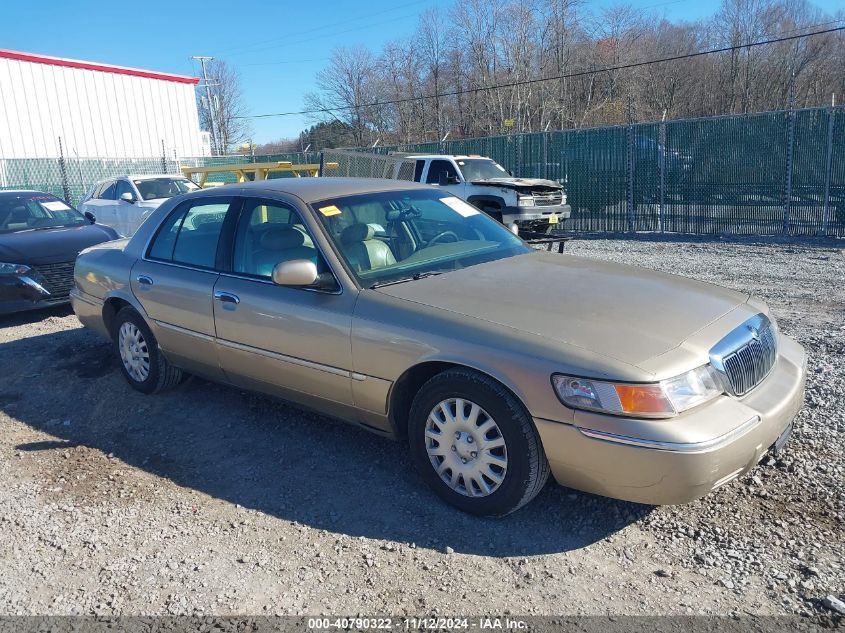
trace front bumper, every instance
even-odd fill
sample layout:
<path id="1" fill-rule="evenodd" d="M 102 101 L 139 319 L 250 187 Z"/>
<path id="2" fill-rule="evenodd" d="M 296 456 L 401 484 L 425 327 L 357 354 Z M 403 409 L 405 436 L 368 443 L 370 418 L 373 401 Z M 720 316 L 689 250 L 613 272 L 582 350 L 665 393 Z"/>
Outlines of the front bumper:
<path id="1" fill-rule="evenodd" d="M 54 297 L 46 288 L 28 275 L 2 275 L 0 279 L 0 314 L 8 314 L 25 311 L 47 308 L 69 302 L 68 296 Z"/>
<path id="2" fill-rule="evenodd" d="M 551 218 L 556 217 L 559 223 L 563 221 L 571 216 L 571 206 L 567 204 L 563 205 L 526 207 L 507 207 L 502 210 L 502 222 L 505 224 L 544 221 L 548 222 Z"/>
<path id="3" fill-rule="evenodd" d="M 779 357 L 769 376 L 757 388 L 741 399 L 724 396 L 664 423 L 702 428 L 713 415 L 731 421 L 731 431 L 713 437 L 701 438 L 689 443 L 663 442 L 654 438 L 646 439 L 602 432 L 582 426 L 541 419 L 534 419 L 554 476 L 562 485 L 605 496 L 641 503 L 658 505 L 683 503 L 702 497 L 714 489 L 746 473 L 753 468 L 789 427 L 803 403 L 806 373 L 806 357 L 803 348 L 793 340 L 781 335 L 779 339 Z"/>

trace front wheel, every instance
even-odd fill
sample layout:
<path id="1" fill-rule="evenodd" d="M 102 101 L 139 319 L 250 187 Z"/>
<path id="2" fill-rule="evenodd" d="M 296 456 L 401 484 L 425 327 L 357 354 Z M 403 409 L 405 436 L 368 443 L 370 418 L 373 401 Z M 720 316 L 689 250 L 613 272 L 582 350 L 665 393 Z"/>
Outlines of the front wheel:
<path id="1" fill-rule="evenodd" d="M 549 467 L 533 422 L 520 402 L 504 386 L 484 375 L 467 369 L 451 369 L 436 375 L 421 388 L 413 401 L 409 421 L 409 440 L 412 457 L 421 475 L 441 498 L 464 511 L 483 516 L 501 516 L 517 510 L 536 496 L 548 479 Z"/>
<path id="2" fill-rule="evenodd" d="M 113 323 L 112 334 L 114 348 L 120 360 L 122 373 L 131 386 L 142 393 L 150 394 L 174 387 L 184 380 L 185 374 L 179 369 L 171 365 L 160 351 L 154 335 L 140 314 L 132 307 L 124 307 L 116 315 Z"/>

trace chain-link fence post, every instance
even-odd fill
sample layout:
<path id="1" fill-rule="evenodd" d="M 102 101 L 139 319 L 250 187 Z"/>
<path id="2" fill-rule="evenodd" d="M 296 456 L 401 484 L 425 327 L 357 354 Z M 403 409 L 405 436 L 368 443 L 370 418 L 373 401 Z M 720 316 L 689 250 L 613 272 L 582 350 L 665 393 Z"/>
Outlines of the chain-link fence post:
<path id="1" fill-rule="evenodd" d="M 627 127 L 627 147 L 626 176 L 628 223 L 629 232 L 636 232 L 634 200 L 634 125 L 630 123 Z"/>
<path id="2" fill-rule="evenodd" d="M 832 164 L 833 153 L 834 125 L 836 112 L 832 106 L 828 111 L 828 133 L 827 142 L 826 165 L 824 191 L 823 220 L 820 235 L 827 236 L 830 217 L 830 185 L 832 177 L 833 162 Z"/>
<path id="3" fill-rule="evenodd" d="M 163 139 L 161 141 L 161 151 L 162 149 L 161 158 L 161 165 L 162 173 L 167 173 L 167 158 L 166 154 L 165 143 Z"/>
<path id="4" fill-rule="evenodd" d="M 665 172 L 666 156 L 668 152 L 666 134 L 666 124 L 664 119 L 660 124 L 659 128 L 658 145 L 659 154 L 658 158 L 659 182 L 658 223 L 658 229 L 661 233 L 664 232 L 664 224 L 663 219 L 664 215 L 665 195 Z"/>
<path id="5" fill-rule="evenodd" d="M 68 179 L 66 162 L 63 153 L 62 137 L 58 137 L 58 141 L 59 157 L 58 161 L 62 185 L 64 199 L 66 203 L 72 205 L 72 204 Z"/>
<path id="6" fill-rule="evenodd" d="M 786 167 L 786 178 L 785 195 L 783 211 L 783 234 L 788 235 L 790 231 L 792 194 L 793 164 L 795 124 L 795 110 L 791 106 L 788 113 L 787 130 Z"/>

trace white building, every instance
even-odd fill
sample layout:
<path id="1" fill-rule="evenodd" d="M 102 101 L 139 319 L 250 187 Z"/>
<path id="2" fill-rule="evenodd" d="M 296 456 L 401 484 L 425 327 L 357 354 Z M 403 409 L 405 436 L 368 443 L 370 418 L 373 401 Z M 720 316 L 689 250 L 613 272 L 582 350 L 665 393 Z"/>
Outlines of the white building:
<path id="1" fill-rule="evenodd" d="M 59 156 L 59 138 L 65 157 L 139 158 L 200 156 L 210 153 L 200 131 L 195 94 L 197 78 L 117 66 L 52 57 L 0 49 L 0 158 L 54 158 Z"/>

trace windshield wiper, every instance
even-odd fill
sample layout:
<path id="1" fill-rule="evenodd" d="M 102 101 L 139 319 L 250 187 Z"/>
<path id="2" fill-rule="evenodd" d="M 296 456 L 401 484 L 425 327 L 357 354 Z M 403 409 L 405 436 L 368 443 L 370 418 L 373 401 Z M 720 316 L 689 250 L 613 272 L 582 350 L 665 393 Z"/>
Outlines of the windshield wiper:
<path id="1" fill-rule="evenodd" d="M 396 279 L 382 282 L 377 282 L 371 285 L 369 289 L 374 289 L 380 287 L 398 284 L 421 279 L 429 277 L 444 274 L 440 271 L 430 271 L 428 272 L 418 272 L 411 276 Z"/>

